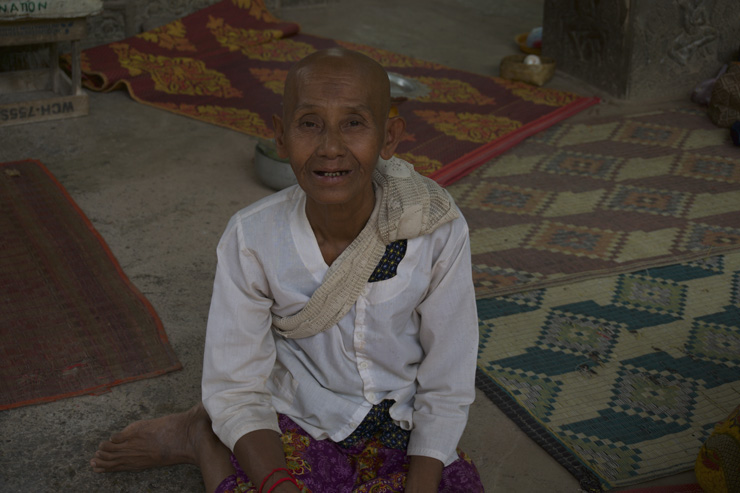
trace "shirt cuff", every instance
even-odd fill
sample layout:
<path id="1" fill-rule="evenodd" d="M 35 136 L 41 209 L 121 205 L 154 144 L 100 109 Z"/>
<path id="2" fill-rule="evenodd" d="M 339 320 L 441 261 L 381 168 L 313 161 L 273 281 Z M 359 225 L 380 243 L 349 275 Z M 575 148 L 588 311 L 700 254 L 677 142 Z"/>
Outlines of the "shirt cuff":
<path id="1" fill-rule="evenodd" d="M 281 434 L 282 432 L 279 427 L 277 415 L 273 410 L 266 412 L 259 412 L 260 416 L 254 415 L 247 417 L 242 415 L 233 417 L 221 423 L 212 419 L 212 424 L 213 430 L 217 437 L 233 452 L 237 441 L 250 432 L 261 430 L 271 430 Z"/>
<path id="2" fill-rule="evenodd" d="M 441 461 L 445 467 L 458 459 L 457 447 L 465 427 L 467 420 L 444 418 L 433 416 L 419 416 L 418 411 L 413 417 L 414 425 L 407 449 L 407 455 L 419 455 L 434 458 Z"/>

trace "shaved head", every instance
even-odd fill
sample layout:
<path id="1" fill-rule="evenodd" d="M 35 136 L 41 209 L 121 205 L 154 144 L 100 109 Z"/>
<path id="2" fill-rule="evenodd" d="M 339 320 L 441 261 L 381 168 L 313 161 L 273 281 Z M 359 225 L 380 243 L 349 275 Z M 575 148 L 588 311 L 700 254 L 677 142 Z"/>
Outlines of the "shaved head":
<path id="1" fill-rule="evenodd" d="M 363 54 L 340 48 L 334 48 L 313 53 L 298 62 L 289 71 L 285 85 L 282 116 L 273 115 L 276 145 L 279 157 L 288 158 L 299 185 L 307 195 L 306 214 L 313 226 L 332 216 L 340 223 L 353 224 L 351 237 L 357 236 L 353 226 L 362 226 L 370 215 L 375 203 L 373 173 L 379 158 L 390 159 L 404 134 L 405 122 L 400 116 L 390 116 L 390 84 L 387 73 L 381 65 Z"/>
<path id="2" fill-rule="evenodd" d="M 350 74 L 356 76 L 367 92 L 374 113 L 380 121 L 386 120 L 391 106 L 390 93 L 390 84 L 387 73 L 379 63 L 363 54 L 342 48 L 332 48 L 315 52 L 307 56 L 292 66 L 287 75 L 283 98 L 283 118 L 287 120 L 294 110 L 299 99 L 299 93 L 306 80 L 318 75 L 335 74 Z"/>

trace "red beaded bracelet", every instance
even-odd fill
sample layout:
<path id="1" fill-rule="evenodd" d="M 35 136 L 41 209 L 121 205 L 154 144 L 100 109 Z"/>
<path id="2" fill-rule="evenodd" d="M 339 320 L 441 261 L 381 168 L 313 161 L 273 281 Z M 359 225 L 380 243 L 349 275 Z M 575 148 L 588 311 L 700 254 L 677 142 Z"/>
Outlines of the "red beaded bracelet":
<path id="1" fill-rule="evenodd" d="M 292 482 L 298 489 L 299 487 L 295 479 L 291 475 L 290 477 L 282 478 L 274 483 L 270 488 L 267 493 L 272 493 L 275 488 L 282 483 L 287 482 Z"/>
<path id="2" fill-rule="evenodd" d="M 279 471 L 283 471 L 287 472 L 290 477 L 290 479 L 294 479 L 290 470 L 286 468 L 276 468 L 271 471 L 263 480 L 258 490 L 259 493 L 262 493 L 264 487 L 269 478 L 271 478 L 275 473 Z M 272 491 L 272 487 L 268 492 Z"/>

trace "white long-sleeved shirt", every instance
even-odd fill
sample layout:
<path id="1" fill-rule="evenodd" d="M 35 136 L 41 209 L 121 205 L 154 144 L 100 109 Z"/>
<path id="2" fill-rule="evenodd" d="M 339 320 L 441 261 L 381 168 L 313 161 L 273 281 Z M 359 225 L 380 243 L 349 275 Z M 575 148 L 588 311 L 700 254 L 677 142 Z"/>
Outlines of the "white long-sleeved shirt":
<path id="1" fill-rule="evenodd" d="M 296 185 L 256 202 L 233 216 L 217 248 L 218 261 L 206 337 L 202 386 L 204 403 L 218 437 L 232 450 L 239 438 L 252 431 L 266 428 L 279 432 L 275 411 L 286 414 L 315 438 L 339 441 L 350 435 L 374 404 L 388 398 L 396 401 L 389 414 L 403 429 L 412 429 L 407 454 L 433 457 L 448 465 L 456 458 L 455 450 L 467 421 L 468 409 L 473 400 L 478 334 L 467 225 L 462 216 L 428 235 L 408 240 L 406 252 L 393 278 L 368 284 L 352 309 L 335 326 L 312 337 L 286 340 L 271 331 L 271 312 L 283 317 L 298 313 L 321 283 L 328 269 L 305 213 L 306 194 Z"/>

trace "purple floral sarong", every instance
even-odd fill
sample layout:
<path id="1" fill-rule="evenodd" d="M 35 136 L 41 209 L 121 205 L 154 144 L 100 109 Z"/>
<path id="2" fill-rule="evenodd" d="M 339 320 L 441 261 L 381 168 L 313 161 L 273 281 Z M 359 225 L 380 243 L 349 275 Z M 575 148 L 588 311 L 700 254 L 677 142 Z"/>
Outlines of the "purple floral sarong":
<path id="1" fill-rule="evenodd" d="M 285 415 L 279 415 L 279 425 L 282 431 L 281 437 L 288 467 L 305 493 L 392 493 L 404 491 L 406 476 L 409 466 L 409 459 L 404 450 L 385 447 L 378 434 L 347 447 L 342 446 L 330 440 L 316 440 Z M 482 493 L 484 489 L 474 463 L 458 448 L 459 459 L 443 469 L 442 479 L 438 491 L 446 493 Z M 232 461 L 237 473 L 225 479 L 217 489 L 215 493 L 258 493 L 257 487 L 251 483 L 232 454 Z"/>

